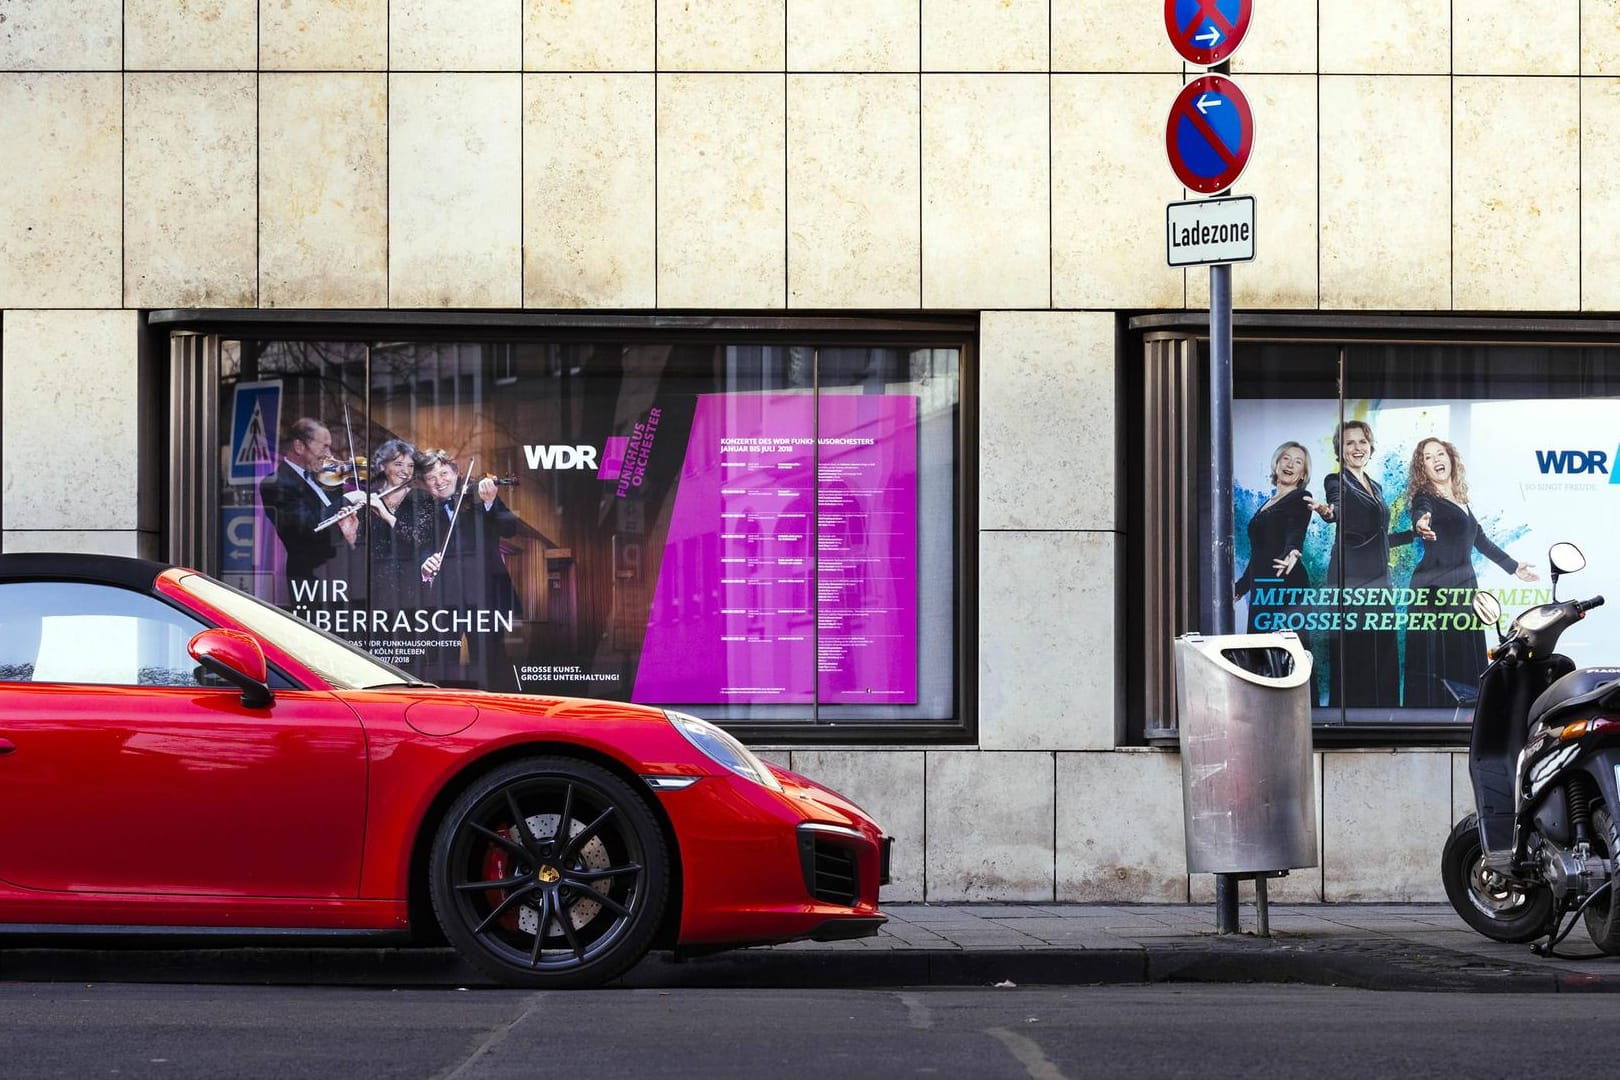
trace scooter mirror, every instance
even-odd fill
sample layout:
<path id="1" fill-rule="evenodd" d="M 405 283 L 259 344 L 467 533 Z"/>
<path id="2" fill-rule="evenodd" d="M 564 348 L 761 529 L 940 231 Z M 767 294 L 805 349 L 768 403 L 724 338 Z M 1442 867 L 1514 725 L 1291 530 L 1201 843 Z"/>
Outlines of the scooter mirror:
<path id="1" fill-rule="evenodd" d="M 1576 572 L 1584 568 L 1585 564 L 1584 555 L 1575 544 L 1568 542 L 1560 542 L 1552 545 L 1549 550 L 1549 563 L 1552 571 L 1556 576 Z"/>
<path id="2" fill-rule="evenodd" d="M 1495 627 L 1499 622 L 1502 611 L 1501 604 L 1494 594 L 1486 590 L 1479 590 L 1475 592 L 1472 604 L 1473 611 L 1477 619 L 1483 624 Z"/>

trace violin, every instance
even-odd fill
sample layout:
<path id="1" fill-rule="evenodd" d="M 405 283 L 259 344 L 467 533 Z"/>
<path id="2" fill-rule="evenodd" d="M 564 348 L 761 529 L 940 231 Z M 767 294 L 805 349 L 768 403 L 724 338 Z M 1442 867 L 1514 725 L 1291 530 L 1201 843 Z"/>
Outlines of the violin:
<path id="1" fill-rule="evenodd" d="M 520 481 L 514 476 L 507 476 L 503 477 L 492 473 L 487 473 L 481 476 L 471 476 L 464 487 L 458 489 L 453 498 L 459 500 L 468 500 L 477 501 L 479 497 L 478 487 L 483 480 L 489 480 L 498 487 L 516 487 Z"/>
<path id="2" fill-rule="evenodd" d="M 369 479 L 368 459 L 364 456 L 356 456 L 352 461 L 346 461 L 329 457 L 310 473 L 324 487 L 338 487 L 352 480 L 365 481 Z"/>
<path id="3" fill-rule="evenodd" d="M 450 499 L 458 500 L 456 505 L 461 505 L 465 502 L 478 502 L 478 485 L 487 480 L 496 487 L 517 487 L 517 476 L 497 476 L 493 473 L 484 473 L 483 476 L 470 476 L 465 487 L 457 487 L 454 495 L 450 495 Z"/>
<path id="4" fill-rule="evenodd" d="M 498 487 L 516 487 L 520 481 L 514 476 L 502 476 L 492 473 L 487 473 L 482 475 L 472 476 L 468 481 L 465 488 L 465 494 L 470 497 L 476 496 L 479 485 L 485 480 L 489 480 Z"/>

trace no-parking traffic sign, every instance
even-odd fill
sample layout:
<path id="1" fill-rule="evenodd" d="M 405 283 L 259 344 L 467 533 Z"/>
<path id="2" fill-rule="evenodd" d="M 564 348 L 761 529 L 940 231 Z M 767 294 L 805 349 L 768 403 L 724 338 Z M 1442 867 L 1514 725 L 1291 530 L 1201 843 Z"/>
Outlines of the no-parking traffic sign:
<path id="1" fill-rule="evenodd" d="M 1207 67 L 1222 63 L 1234 53 L 1246 35 L 1252 18 L 1253 0 L 1164 0 L 1164 17 L 1167 33 L 1178 53 L 1191 63 Z"/>
<path id="2" fill-rule="evenodd" d="M 1245 168 L 1253 148 L 1254 124 L 1250 106 L 1235 83 L 1219 75 L 1206 75 L 1189 82 L 1177 97 L 1170 111 L 1166 129 L 1166 148 L 1172 169 L 1186 188 L 1206 195 L 1229 188 Z"/>

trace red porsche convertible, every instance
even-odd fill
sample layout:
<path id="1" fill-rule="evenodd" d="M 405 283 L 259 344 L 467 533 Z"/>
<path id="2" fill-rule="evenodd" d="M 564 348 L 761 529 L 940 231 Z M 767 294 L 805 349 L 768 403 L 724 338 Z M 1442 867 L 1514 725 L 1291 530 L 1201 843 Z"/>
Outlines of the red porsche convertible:
<path id="1" fill-rule="evenodd" d="M 0 554 L 0 933 L 124 932 L 429 935 L 435 927 L 479 970 L 504 983 L 543 987 L 593 986 L 620 975 L 655 947 L 693 951 L 794 940 L 869 937 L 882 925 L 877 888 L 886 880 L 889 840 L 864 812 L 831 790 L 762 761 L 724 730 L 691 715 L 631 704 L 435 688 L 205 574 L 146 561 L 89 556 Z"/>

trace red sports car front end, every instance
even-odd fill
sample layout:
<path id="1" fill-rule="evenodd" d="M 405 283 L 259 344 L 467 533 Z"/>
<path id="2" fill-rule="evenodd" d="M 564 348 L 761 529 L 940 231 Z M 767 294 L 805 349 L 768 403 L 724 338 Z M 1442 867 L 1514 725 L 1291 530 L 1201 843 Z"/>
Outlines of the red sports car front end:
<path id="1" fill-rule="evenodd" d="M 766 765 L 779 790 L 738 776 L 715 776 L 676 791 L 664 791 L 659 798 L 679 840 L 683 876 L 679 947 L 696 949 L 782 942 L 805 938 L 825 940 L 873 936 L 886 920 L 878 910 L 879 886 L 886 883 L 888 841 L 872 819 L 844 797 L 799 775 Z"/>

